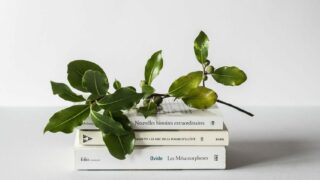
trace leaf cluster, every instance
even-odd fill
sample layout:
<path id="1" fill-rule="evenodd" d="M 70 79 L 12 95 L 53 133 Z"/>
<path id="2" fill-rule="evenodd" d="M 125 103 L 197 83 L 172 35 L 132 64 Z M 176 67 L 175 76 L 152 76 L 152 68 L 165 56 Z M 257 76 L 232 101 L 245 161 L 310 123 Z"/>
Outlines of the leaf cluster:
<path id="1" fill-rule="evenodd" d="M 155 52 L 148 60 L 145 67 L 144 78 L 140 84 L 141 92 L 137 92 L 135 88 L 131 86 L 123 87 L 119 81 L 115 80 L 112 85 L 113 89 L 110 86 L 109 80 L 103 69 L 98 65 L 92 62 L 85 60 L 76 60 L 69 63 L 67 72 L 69 84 L 75 89 L 85 94 L 81 95 L 73 91 L 67 84 L 51 81 L 52 93 L 67 101 L 83 104 L 74 105 L 53 114 L 43 132 L 55 132 L 71 133 L 76 127 L 81 126 L 84 121 L 90 116 L 94 124 L 102 133 L 103 140 L 111 155 L 118 159 L 125 159 L 127 155 L 132 153 L 134 148 L 135 135 L 125 111 L 135 109 L 146 117 L 156 115 L 164 98 L 173 97 L 176 99 L 180 99 L 186 104 L 191 107 L 199 109 L 206 109 L 216 103 L 218 98 L 217 93 L 212 89 L 204 86 L 209 77 L 221 84 L 229 86 L 237 86 L 245 82 L 247 78 L 245 73 L 237 67 L 231 66 L 226 66 L 215 68 L 208 59 L 209 40 L 206 34 L 201 31 L 194 42 L 194 52 L 197 60 L 201 65 L 201 70 L 191 72 L 178 78 L 172 82 L 166 93 L 157 93 L 152 83 L 159 74 L 163 67 L 163 62 L 162 51 Z"/>

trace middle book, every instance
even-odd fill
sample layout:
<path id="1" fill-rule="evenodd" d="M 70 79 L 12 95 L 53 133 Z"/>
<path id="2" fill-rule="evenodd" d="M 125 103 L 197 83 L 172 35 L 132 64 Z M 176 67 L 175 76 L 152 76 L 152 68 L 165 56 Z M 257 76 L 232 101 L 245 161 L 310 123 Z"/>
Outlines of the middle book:
<path id="1" fill-rule="evenodd" d="M 226 128 L 222 130 L 210 131 L 135 131 L 135 145 L 180 145 L 189 145 L 187 146 L 194 145 L 201 146 L 205 145 L 212 146 L 227 146 L 229 143 L 229 136 Z M 79 140 L 80 144 L 85 145 L 104 145 L 104 143 L 101 132 L 97 130 L 78 130 Z"/>

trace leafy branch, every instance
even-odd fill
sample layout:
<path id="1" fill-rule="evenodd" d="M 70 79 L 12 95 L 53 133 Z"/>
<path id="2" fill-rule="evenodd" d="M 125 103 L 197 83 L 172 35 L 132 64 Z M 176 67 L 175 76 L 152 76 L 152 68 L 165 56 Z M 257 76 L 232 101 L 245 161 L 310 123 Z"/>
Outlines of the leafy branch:
<path id="1" fill-rule="evenodd" d="M 163 67 L 163 62 L 162 51 L 158 51 L 153 54 L 147 62 L 145 67 L 144 78 L 140 84 L 141 92 L 139 92 L 132 86 L 123 87 L 121 83 L 117 80 L 114 81 L 112 86 L 114 90 L 110 90 L 110 84 L 107 76 L 101 67 L 92 62 L 84 60 L 77 60 L 73 61 L 68 64 L 68 80 L 70 85 L 81 92 L 90 94 L 87 98 L 74 92 L 66 84 L 51 81 L 52 93 L 67 101 L 82 103 L 81 105 L 74 105 L 53 114 L 43 132 L 55 132 L 71 133 L 77 127 L 82 125 L 83 121 L 90 116 L 94 124 L 102 133 L 103 140 L 111 155 L 118 159 L 125 159 L 127 155 L 133 153 L 134 147 L 135 135 L 128 118 L 124 112 L 126 110 L 135 109 L 146 117 L 156 115 L 161 104 L 165 98 L 172 97 L 176 99 L 181 99 L 184 103 L 193 108 L 200 109 L 207 109 L 217 102 L 227 105 L 247 114 L 253 117 L 253 114 L 231 104 L 220 100 L 216 92 L 206 86 L 206 82 L 210 76 L 218 83 L 228 86 L 237 86 L 245 82 L 247 78 L 245 73 L 237 67 L 231 66 L 232 67 L 225 66 L 215 69 L 208 59 L 209 39 L 205 33 L 201 31 L 194 42 L 194 50 L 197 61 L 201 64 L 202 70 L 191 72 L 176 79 L 170 86 L 166 93 L 157 93 L 155 89 L 152 85 L 153 80 L 158 76 Z"/>

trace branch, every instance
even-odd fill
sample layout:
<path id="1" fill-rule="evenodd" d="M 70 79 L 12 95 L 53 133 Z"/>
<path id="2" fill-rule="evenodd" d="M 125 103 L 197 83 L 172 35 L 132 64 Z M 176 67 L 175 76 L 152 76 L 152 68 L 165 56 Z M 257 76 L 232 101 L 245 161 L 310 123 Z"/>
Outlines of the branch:
<path id="1" fill-rule="evenodd" d="M 158 93 L 154 93 L 152 94 L 147 98 L 151 98 L 154 97 L 159 96 L 163 98 L 172 97 L 168 94 L 162 94 Z"/>
<path id="2" fill-rule="evenodd" d="M 202 65 L 203 69 L 203 73 L 202 86 L 205 87 L 206 87 L 205 85 L 205 81 L 207 80 L 204 79 L 206 75 L 205 67 L 206 66 Z"/>
<path id="3" fill-rule="evenodd" d="M 226 105 L 235 109 L 252 117 L 255 115 L 247 111 L 236 106 L 226 102 L 219 99 L 216 101 L 222 104 Z M 147 98 L 151 98 L 154 97 L 159 96 L 163 98 L 173 97 L 167 94 L 154 93 L 152 94 Z"/>
<path id="4" fill-rule="evenodd" d="M 231 104 L 218 99 L 217 102 L 218 102 L 222 104 L 226 105 L 235 109 L 248 115 L 252 117 L 255 115 L 251 113 L 236 106 Z"/>

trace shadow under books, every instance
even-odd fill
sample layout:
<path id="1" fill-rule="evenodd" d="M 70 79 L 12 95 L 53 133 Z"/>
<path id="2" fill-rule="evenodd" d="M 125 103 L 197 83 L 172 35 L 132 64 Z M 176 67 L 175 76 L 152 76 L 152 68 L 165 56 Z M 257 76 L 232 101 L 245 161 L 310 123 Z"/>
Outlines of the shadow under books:
<path id="1" fill-rule="evenodd" d="M 301 140 L 283 139 L 273 140 L 269 140 L 263 139 L 261 140 L 247 140 L 249 141 L 241 140 L 235 141 L 230 143 L 230 145 L 227 150 L 227 169 L 233 169 L 242 167 L 246 166 L 267 164 L 278 163 L 287 159 L 293 156 L 298 156 L 302 155 L 311 149 L 310 146 L 310 142 Z"/>

